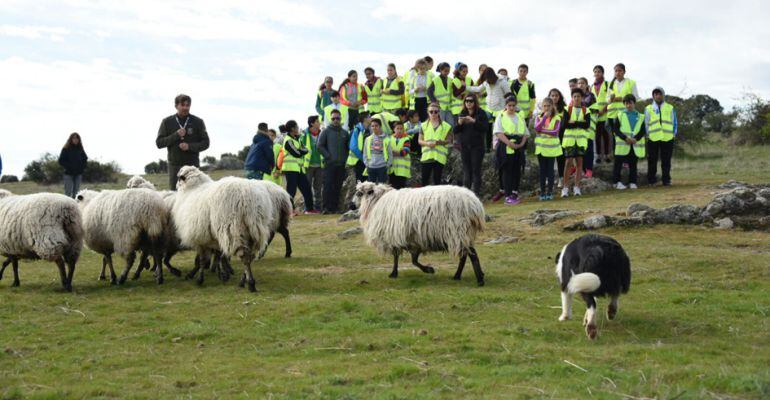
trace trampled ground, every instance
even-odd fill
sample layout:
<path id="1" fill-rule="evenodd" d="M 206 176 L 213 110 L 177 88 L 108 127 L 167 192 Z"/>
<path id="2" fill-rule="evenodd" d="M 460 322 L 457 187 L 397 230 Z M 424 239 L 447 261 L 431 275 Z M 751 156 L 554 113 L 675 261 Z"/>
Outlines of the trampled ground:
<path id="1" fill-rule="evenodd" d="M 487 212 L 495 217 L 480 241 L 507 235 L 521 238 L 517 244 L 477 245 L 487 279 L 486 287 L 477 288 L 470 268 L 461 282 L 451 280 L 456 261 L 441 253 L 422 257 L 438 269 L 436 275 L 426 275 L 404 262 L 397 280 L 388 279 L 390 261 L 366 247 L 361 236 L 341 241 L 335 234 L 358 223 L 338 223 L 335 216 L 298 216 L 291 226 L 295 256 L 283 259 L 283 242 L 278 238 L 254 269 L 259 292 L 254 294 L 208 275 L 203 286 L 168 275 L 165 285 L 157 286 L 149 273 L 118 288 L 97 280 L 101 257 L 85 250 L 74 276 L 74 293 L 61 293 L 56 269 L 52 264 L 22 262 L 20 288 L 10 288 L 10 270 L 0 285 L 0 398 L 375 398 L 762 398 L 770 397 L 770 235 L 761 232 L 723 231 L 701 227 L 683 226 L 604 230 L 622 243 L 633 261 L 631 293 L 621 298 L 617 320 L 599 319 L 599 340 L 587 341 L 580 322 L 585 306 L 576 302 L 573 320 L 559 323 L 560 300 L 551 257 L 576 234 L 560 230 L 570 219 L 536 229 L 518 219 L 540 208 L 579 209 L 618 214 L 634 201 L 662 207 L 676 203 L 705 204 L 715 191 L 714 185 L 732 179 L 767 183 L 770 149 L 738 149 L 710 146 L 675 162 L 674 187 L 615 192 L 541 204 L 532 198 L 515 207 L 487 205 Z M 18 193 L 46 190 L 29 183 L 2 186 Z M 192 254 L 184 253 L 172 262 L 185 271 L 192 267 Z"/>

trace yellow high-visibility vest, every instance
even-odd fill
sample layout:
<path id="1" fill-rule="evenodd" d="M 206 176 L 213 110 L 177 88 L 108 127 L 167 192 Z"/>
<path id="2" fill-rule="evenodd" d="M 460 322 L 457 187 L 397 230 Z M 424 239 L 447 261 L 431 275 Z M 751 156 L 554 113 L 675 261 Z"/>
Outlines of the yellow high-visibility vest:
<path id="1" fill-rule="evenodd" d="M 671 141 L 674 137 L 674 128 L 673 124 L 674 106 L 664 102 L 660 108 L 660 113 L 656 113 L 652 104 L 648 105 L 646 108 L 646 114 L 649 118 L 647 135 L 651 141 Z"/>
<path id="2" fill-rule="evenodd" d="M 440 124 L 436 129 L 429 119 L 422 124 L 423 137 L 425 141 L 445 141 L 452 128 L 449 124 L 442 120 Z M 421 150 L 422 150 L 421 162 L 435 161 L 445 166 L 447 160 L 448 150 L 447 145 L 438 145 L 433 148 L 424 145 Z"/>
<path id="3" fill-rule="evenodd" d="M 616 135 L 615 146 L 615 150 L 614 154 L 617 156 L 625 156 L 629 154 L 632 147 L 635 154 L 639 158 L 644 158 L 646 154 L 645 137 L 641 138 L 636 144 L 630 145 Z M 632 129 L 626 112 L 618 112 L 619 131 L 630 138 L 632 138 L 639 133 L 644 122 L 644 116 L 639 114 L 636 123 Z"/>
<path id="4" fill-rule="evenodd" d="M 558 135 L 556 136 L 552 136 L 538 133 L 535 139 L 535 154 L 551 158 L 560 156 L 563 154 L 562 149 Z M 546 129 L 553 130 L 557 122 L 561 120 L 561 115 L 557 112 L 551 119 L 549 124 L 546 127 Z"/>

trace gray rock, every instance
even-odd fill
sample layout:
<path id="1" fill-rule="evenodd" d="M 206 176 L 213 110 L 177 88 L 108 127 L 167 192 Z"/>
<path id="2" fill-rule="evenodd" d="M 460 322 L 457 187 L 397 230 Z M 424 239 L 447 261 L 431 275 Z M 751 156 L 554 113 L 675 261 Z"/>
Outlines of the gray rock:
<path id="1" fill-rule="evenodd" d="M 646 212 L 652 210 L 653 210 L 653 208 L 647 205 L 639 203 L 633 203 L 628 206 L 626 213 L 627 216 L 634 216 L 638 214 L 639 213 Z"/>
<path id="2" fill-rule="evenodd" d="M 734 228 L 735 224 L 729 217 L 725 217 L 725 218 L 718 219 L 714 221 L 715 224 L 717 229 L 730 229 Z"/>
<path id="3" fill-rule="evenodd" d="M 562 219 L 581 214 L 581 212 L 572 210 L 537 210 L 524 219 L 529 220 L 531 226 L 542 226 L 553 222 Z"/>
<path id="4" fill-rule="evenodd" d="M 611 189 L 612 185 L 606 181 L 603 180 L 596 177 L 591 178 L 583 179 L 580 186 L 582 194 L 593 194 L 602 192 Z"/>
<path id="5" fill-rule="evenodd" d="M 584 219 L 583 224 L 585 228 L 591 230 L 604 228 L 604 227 L 608 226 L 608 217 L 603 215 L 593 215 L 595 216 L 590 216 Z"/>
<path id="6" fill-rule="evenodd" d="M 361 227 L 355 227 L 346 230 L 337 234 L 338 238 L 343 239 L 347 239 L 362 233 L 363 231 Z"/>
<path id="7" fill-rule="evenodd" d="M 492 215 L 485 213 L 485 222 L 491 222 L 493 221 L 495 217 Z"/>
<path id="8" fill-rule="evenodd" d="M 701 214 L 702 210 L 698 207 L 691 205 L 674 205 L 663 209 L 651 210 L 643 213 L 643 217 L 652 219 L 654 223 L 661 224 L 699 224 L 703 222 L 704 218 Z"/>
<path id="9" fill-rule="evenodd" d="M 650 225 L 655 224 L 653 220 L 647 217 L 634 216 L 634 217 L 619 218 L 611 220 L 611 225 L 619 227 L 630 227 L 646 225 Z"/>
<path id="10" fill-rule="evenodd" d="M 510 236 L 502 236 L 495 239 L 485 242 L 485 244 L 500 244 L 511 243 L 515 243 L 519 241 L 519 238 Z"/>
<path id="11" fill-rule="evenodd" d="M 729 189 L 744 188 L 750 186 L 746 183 L 735 180 L 729 180 L 728 182 L 718 185 L 717 188 L 722 189 Z"/>
<path id="12" fill-rule="evenodd" d="M 358 220 L 360 217 L 360 212 L 357 210 L 350 210 L 341 215 L 339 219 L 338 218 L 338 222 L 345 222 L 349 221 Z"/>

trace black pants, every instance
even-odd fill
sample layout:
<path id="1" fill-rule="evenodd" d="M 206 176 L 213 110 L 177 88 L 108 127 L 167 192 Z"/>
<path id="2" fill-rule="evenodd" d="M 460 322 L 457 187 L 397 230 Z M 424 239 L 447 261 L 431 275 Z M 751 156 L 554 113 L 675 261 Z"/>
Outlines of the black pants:
<path id="1" fill-rule="evenodd" d="M 330 212 L 338 212 L 340 194 L 345 175 L 345 167 L 342 165 L 326 165 L 324 171 L 323 205 L 325 211 Z"/>
<path id="2" fill-rule="evenodd" d="M 421 163 L 421 182 L 422 186 L 426 186 L 430 185 L 431 176 L 433 179 L 433 185 L 442 185 L 442 174 L 444 165 L 438 162 L 434 161 L 432 162 Z"/>
<path id="3" fill-rule="evenodd" d="M 407 182 L 407 178 L 405 177 L 397 176 L 393 174 L 389 174 L 389 183 L 392 187 L 396 189 L 400 189 L 406 187 Z"/>
<path id="4" fill-rule="evenodd" d="M 354 166 L 353 168 L 355 176 L 357 182 L 364 182 L 368 179 L 365 175 L 364 177 L 365 164 L 360 159 Z"/>
<path id="5" fill-rule="evenodd" d="M 178 178 L 177 175 L 180 169 L 184 166 L 189 165 L 199 167 L 200 165 L 198 159 L 193 163 L 180 165 L 176 165 L 168 164 L 169 182 L 170 190 L 176 191 L 176 186 Z"/>
<path id="6" fill-rule="evenodd" d="M 593 170 L 594 162 L 594 141 L 589 139 L 588 141 L 588 145 L 583 158 L 583 171 Z"/>
<path id="7" fill-rule="evenodd" d="M 359 109 L 353 109 L 349 108 L 348 111 L 348 131 L 352 133 L 353 129 L 358 122 Z"/>
<path id="8" fill-rule="evenodd" d="M 420 122 L 425 122 L 428 118 L 427 107 L 428 109 L 428 101 L 427 97 L 416 97 L 415 100 L 415 109 L 418 113 Z"/>
<path id="9" fill-rule="evenodd" d="M 297 172 L 285 172 L 287 187 L 286 189 L 292 200 L 292 206 L 294 203 L 294 197 L 295 197 L 297 188 L 299 188 L 304 200 L 306 210 L 313 210 L 314 203 L 312 190 L 308 180 L 306 174 Z"/>
<path id="10" fill-rule="evenodd" d="M 564 155 L 563 154 L 559 156 L 558 156 L 556 160 L 557 164 L 557 170 L 558 176 L 560 179 L 560 181 L 562 177 L 563 179 L 566 159 Z M 563 141 L 563 130 L 560 130 L 559 135 L 559 142 L 562 143 Z"/>
<path id="11" fill-rule="evenodd" d="M 506 196 L 509 196 L 519 191 L 521 175 L 521 167 L 522 157 L 524 153 L 523 151 L 517 151 L 513 154 L 506 154 L 505 159 L 502 165 L 502 174 L 504 191 Z"/>
<path id="12" fill-rule="evenodd" d="M 375 183 L 386 183 L 388 175 L 387 172 L 387 167 L 380 168 L 368 169 L 369 181 Z"/>
<path id="13" fill-rule="evenodd" d="M 597 155 L 601 158 L 609 157 L 613 148 L 612 145 L 610 132 L 607 129 L 605 121 L 600 121 L 596 123 L 596 151 Z"/>
<path id="14" fill-rule="evenodd" d="M 670 170 L 671 172 L 671 163 L 673 152 L 674 144 L 673 140 L 665 142 L 663 141 L 648 141 L 647 145 L 648 169 L 648 175 L 647 179 L 649 184 L 655 184 L 657 181 L 657 166 L 658 160 L 660 157 L 662 173 L 662 183 L 667 186 L 671 181 Z"/>
<path id="15" fill-rule="evenodd" d="M 482 164 L 484 157 L 484 147 L 469 147 L 463 146 L 461 149 L 461 158 L 463 166 L 463 184 L 466 188 L 471 189 L 477 196 L 481 196 L 481 186 Z"/>
<path id="16" fill-rule="evenodd" d="M 540 195 L 553 194 L 554 183 L 555 177 L 554 166 L 556 158 L 554 157 L 545 157 L 541 155 L 538 155 L 539 171 Z"/>
<path id="17" fill-rule="evenodd" d="M 613 169 L 613 183 L 621 182 L 621 171 L 624 163 L 627 163 L 629 167 L 629 184 L 631 183 L 636 184 L 638 174 L 637 169 L 638 159 L 633 150 L 634 149 L 630 149 L 629 154 L 625 156 L 615 156 L 614 160 Z"/>
<path id="18" fill-rule="evenodd" d="M 489 119 L 490 121 L 486 134 L 485 139 L 485 151 L 488 152 L 492 151 L 493 140 L 494 136 L 493 133 L 494 121 L 494 117 L 493 119 L 490 115 Z"/>

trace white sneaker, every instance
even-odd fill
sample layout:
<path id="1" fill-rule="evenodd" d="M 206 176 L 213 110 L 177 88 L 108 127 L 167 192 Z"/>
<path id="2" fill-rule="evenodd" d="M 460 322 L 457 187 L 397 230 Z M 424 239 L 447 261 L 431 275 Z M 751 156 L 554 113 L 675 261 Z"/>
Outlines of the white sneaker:
<path id="1" fill-rule="evenodd" d="M 628 188 L 621 182 L 618 182 L 615 186 L 615 189 L 620 190 L 624 190 Z"/>
<path id="2" fill-rule="evenodd" d="M 573 195 L 576 196 L 581 196 L 582 194 L 582 193 L 579 187 L 575 186 L 573 189 Z"/>
<path id="3" fill-rule="evenodd" d="M 563 182 L 560 178 L 558 181 L 558 188 L 562 188 L 563 186 Z"/>
<path id="4" fill-rule="evenodd" d="M 634 190 L 638 188 L 636 184 L 635 183 L 631 183 L 629 186 L 630 189 Z"/>
<path id="5" fill-rule="evenodd" d="M 563 198 L 565 198 L 569 196 L 569 189 L 565 187 L 565 188 L 562 189 L 561 196 Z"/>

